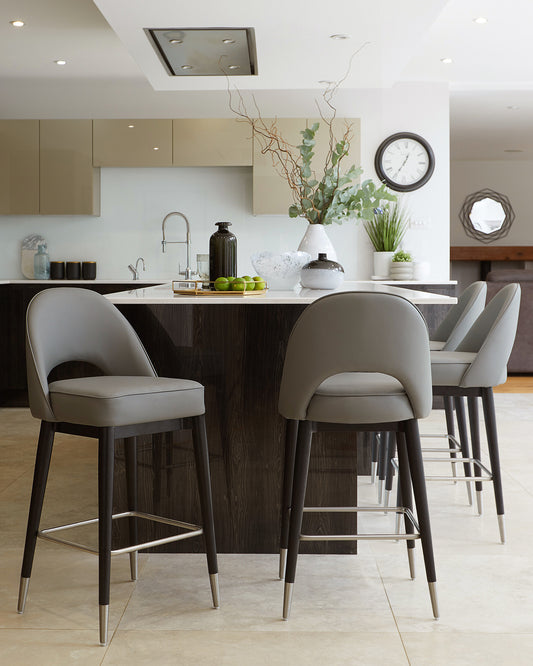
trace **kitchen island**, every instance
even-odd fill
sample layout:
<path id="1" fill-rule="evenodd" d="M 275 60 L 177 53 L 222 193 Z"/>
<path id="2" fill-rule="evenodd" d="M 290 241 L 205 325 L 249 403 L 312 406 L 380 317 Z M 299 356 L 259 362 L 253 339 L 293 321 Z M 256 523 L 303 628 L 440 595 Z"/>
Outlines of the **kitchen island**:
<path id="1" fill-rule="evenodd" d="M 106 295 L 122 311 L 135 328 L 160 375 L 195 379 L 205 386 L 206 412 L 218 548 L 220 552 L 276 552 L 278 548 L 279 514 L 283 462 L 284 424 L 276 409 L 286 343 L 293 325 L 308 303 L 329 292 L 308 289 L 297 292 L 270 291 L 262 295 L 191 296 L 174 294 L 169 284 Z M 186 429 L 180 437 L 164 435 L 153 449 L 149 440 L 140 443 L 140 481 L 145 511 L 180 517 L 193 522 L 199 518 L 190 435 Z M 357 446 L 355 433 L 319 433 L 315 437 L 308 488 L 309 503 L 335 505 L 356 504 L 357 470 L 365 467 L 366 447 L 361 440 Z M 406 289 L 375 282 L 346 283 L 338 290 L 355 290 L 397 293 L 417 304 L 429 320 L 437 311 L 441 316 L 456 299 L 448 295 Z M 315 531 L 351 531 L 354 515 L 307 514 L 309 528 Z M 302 543 L 302 552 L 355 552 L 356 544 L 344 542 Z M 119 469 L 117 495 L 119 503 L 124 492 L 121 473 Z M 193 541 L 170 545 L 172 549 L 194 548 Z"/>

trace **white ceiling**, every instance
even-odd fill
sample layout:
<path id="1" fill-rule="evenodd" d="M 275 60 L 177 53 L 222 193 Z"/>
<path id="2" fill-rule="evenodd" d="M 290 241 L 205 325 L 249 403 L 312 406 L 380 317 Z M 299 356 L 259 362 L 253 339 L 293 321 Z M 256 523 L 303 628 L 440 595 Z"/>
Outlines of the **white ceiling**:
<path id="1" fill-rule="evenodd" d="M 342 79 L 352 54 L 359 50 L 342 85 L 344 89 L 387 87 L 397 82 L 448 81 L 451 89 L 451 146 L 453 159 L 533 159 L 533 41 L 530 34 L 533 23 L 533 0 L 327 0 L 203 0 L 189 3 L 167 0 L 2 0 L 0 7 L 0 117 L 167 117 L 175 106 L 200 109 L 199 115 L 217 115 L 217 109 L 227 106 L 225 77 L 168 77 L 146 37 L 143 28 L 214 27 L 255 27 L 259 75 L 235 78 L 239 87 L 277 96 L 297 90 L 316 91 L 324 88 L 319 81 Z M 19 18 L 26 21 L 25 28 L 14 29 L 8 21 Z M 349 34 L 351 38 L 343 41 L 329 39 L 335 33 Z M 477 26 L 472 19 L 484 15 L 489 23 Z M 68 60 L 66 66 L 57 66 L 54 61 L 61 58 Z M 454 58 L 451 65 L 441 63 L 443 57 Z M 515 149 L 523 153 L 503 152 Z"/>

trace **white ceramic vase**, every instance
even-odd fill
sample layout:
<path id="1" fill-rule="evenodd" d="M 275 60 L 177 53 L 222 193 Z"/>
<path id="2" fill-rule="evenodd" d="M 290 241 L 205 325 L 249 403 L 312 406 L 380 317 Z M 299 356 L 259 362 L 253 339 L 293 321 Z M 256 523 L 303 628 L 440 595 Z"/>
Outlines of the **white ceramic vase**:
<path id="1" fill-rule="evenodd" d="M 298 247 L 299 251 L 308 252 L 311 256 L 312 260 L 318 259 L 319 253 L 325 253 L 330 260 L 337 261 L 337 256 L 334 248 L 322 224 L 309 224 L 305 233 Z"/>
<path id="2" fill-rule="evenodd" d="M 413 267 L 412 262 L 391 262 L 390 277 L 395 280 L 413 280 Z"/>
<path id="3" fill-rule="evenodd" d="M 373 262 L 374 270 L 373 277 L 380 278 L 385 278 L 389 277 L 389 275 L 392 258 L 394 256 L 394 252 L 388 252 L 383 251 L 379 252 L 374 252 L 373 257 Z"/>

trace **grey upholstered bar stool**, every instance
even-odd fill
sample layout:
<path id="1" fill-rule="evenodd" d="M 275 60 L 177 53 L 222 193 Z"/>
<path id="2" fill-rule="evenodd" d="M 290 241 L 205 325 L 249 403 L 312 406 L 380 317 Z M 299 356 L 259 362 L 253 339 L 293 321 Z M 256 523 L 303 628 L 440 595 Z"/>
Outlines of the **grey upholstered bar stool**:
<path id="1" fill-rule="evenodd" d="M 458 302 L 451 307 L 430 340 L 430 350 L 440 350 L 453 351 L 465 336 L 485 307 L 487 288 L 486 282 L 478 281 L 469 285 L 458 298 Z M 469 448 L 463 399 L 458 397 L 443 396 L 447 428 L 448 450 L 454 459 L 457 451 L 463 449 L 468 459 Z M 373 483 L 378 469 L 378 461 L 380 466 L 378 493 L 378 503 L 384 498 L 385 506 L 388 505 L 391 490 L 392 472 L 390 464 L 390 455 L 388 449 L 392 442 L 382 437 L 379 443 L 387 445 L 387 451 L 378 452 L 378 440 L 375 435 L 372 444 L 372 458 L 371 479 Z M 459 440 L 455 437 L 454 410 L 454 401 L 457 417 L 459 436 Z M 465 475 L 469 476 L 471 471 L 469 463 L 465 462 Z M 426 450 L 435 453 L 441 453 L 446 450 L 433 448 Z M 470 503 L 472 504 L 470 485 L 466 484 Z M 422 437 L 442 437 L 442 436 L 421 434 Z M 452 463 L 452 472 L 455 476 L 455 465 Z M 388 466 L 386 475 L 384 465 Z"/>
<path id="2" fill-rule="evenodd" d="M 41 420 L 19 593 L 18 612 L 24 611 L 37 537 L 90 549 L 60 538 L 57 532 L 79 524 L 98 523 L 98 544 L 99 580 L 100 644 L 107 644 L 111 554 L 130 553 L 132 580 L 137 578 L 137 550 L 204 534 L 214 607 L 219 607 L 218 575 L 207 443 L 205 427 L 203 386 L 196 381 L 158 377 L 146 352 L 132 327 L 119 311 L 103 297 L 92 291 L 76 288 L 56 288 L 42 291 L 33 298 L 27 309 L 26 339 L 29 400 L 32 415 Z M 137 512 L 136 485 L 136 436 L 178 430 L 184 426 L 183 419 L 191 420 L 203 526 Z M 98 438 L 98 519 L 41 531 L 39 526 L 55 432 Z M 115 439 L 124 438 L 129 506 L 127 512 L 112 516 Z M 179 534 L 137 545 L 136 520 L 139 516 L 181 528 Z M 49 373 L 60 364 L 71 360 L 89 362 L 99 369 L 104 375 L 48 382 Z M 112 518 L 128 518 L 131 542 L 128 547 L 113 551 L 111 546 Z"/>
<path id="3" fill-rule="evenodd" d="M 444 319 L 431 337 L 430 344 L 430 350 L 438 350 L 453 351 L 462 340 L 485 307 L 487 290 L 486 282 L 482 281 L 478 281 L 469 285 L 462 293 L 458 299 L 457 303 L 449 309 Z"/>
<path id="4" fill-rule="evenodd" d="M 430 350 L 453 351 L 464 338 L 485 307 L 487 290 L 487 284 L 483 281 L 478 281 L 469 285 L 458 298 L 458 302 L 450 308 L 446 316 L 430 339 Z M 447 430 L 448 450 L 452 458 L 457 458 L 457 452 L 462 451 L 466 461 L 470 456 L 470 450 L 467 431 L 466 417 L 463 398 L 459 397 L 443 396 Z M 463 463 L 465 476 L 471 476 L 470 462 Z M 470 506 L 472 503 L 471 485 L 467 482 L 466 486 Z M 459 439 L 456 438 L 454 418 L 454 408 L 456 413 Z M 423 449 L 423 452 L 442 453 L 445 449 Z M 452 462 L 452 474 L 456 477 L 456 465 Z M 428 436 L 435 437 L 435 435 L 428 435 L 422 434 L 422 437 Z"/>
<path id="5" fill-rule="evenodd" d="M 289 617 L 300 540 L 355 540 L 369 538 L 398 538 L 394 532 L 389 535 L 356 534 L 350 535 L 301 535 L 303 511 L 363 511 L 362 507 L 334 507 L 304 508 L 312 435 L 317 430 L 395 431 L 397 435 L 403 507 L 391 507 L 390 511 L 404 513 L 409 561 L 412 577 L 414 538 L 421 537 L 434 617 L 438 617 L 435 567 L 417 419 L 425 417 L 431 412 L 432 399 L 428 333 L 423 317 L 415 306 L 403 298 L 389 294 L 358 292 L 343 292 L 326 296 L 309 305 L 300 316 L 292 331 L 288 342 L 280 390 L 279 410 L 287 420 L 287 430 L 280 553 L 280 571 L 286 554 L 283 618 Z M 411 514 L 412 500 L 410 479 L 412 481 L 419 525 Z"/>
<path id="6" fill-rule="evenodd" d="M 454 351 L 431 351 L 431 364 L 433 391 L 435 395 L 467 398 L 468 405 L 473 458 L 469 461 L 474 465 L 474 476 L 469 480 L 476 480 L 478 511 L 482 512 L 482 484 L 480 478 L 493 481 L 501 542 L 505 543 L 504 508 L 493 392 L 493 387 L 505 382 L 507 374 L 507 363 L 513 347 L 518 320 L 520 301 L 520 285 L 511 283 L 498 292 L 486 307 Z M 482 400 L 491 469 L 487 469 L 481 462 L 479 430 L 478 401 L 479 396 Z"/>

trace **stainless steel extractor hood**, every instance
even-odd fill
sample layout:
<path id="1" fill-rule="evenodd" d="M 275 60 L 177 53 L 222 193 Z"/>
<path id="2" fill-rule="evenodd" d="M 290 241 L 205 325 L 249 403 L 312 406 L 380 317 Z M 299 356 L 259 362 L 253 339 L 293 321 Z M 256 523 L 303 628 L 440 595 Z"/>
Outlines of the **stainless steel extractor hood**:
<path id="1" fill-rule="evenodd" d="M 257 75 L 257 69 L 254 28 L 168 28 L 164 29 L 144 28 L 147 35 L 170 76 L 232 76 Z"/>

